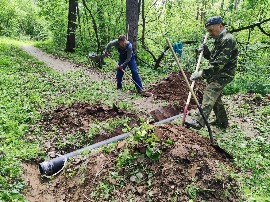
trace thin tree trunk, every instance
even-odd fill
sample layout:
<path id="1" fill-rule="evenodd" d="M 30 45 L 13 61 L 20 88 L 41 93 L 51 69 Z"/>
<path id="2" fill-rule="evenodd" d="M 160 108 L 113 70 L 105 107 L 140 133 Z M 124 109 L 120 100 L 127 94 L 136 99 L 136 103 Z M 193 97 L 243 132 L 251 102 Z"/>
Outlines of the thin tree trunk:
<path id="1" fill-rule="evenodd" d="M 94 17 L 90 9 L 88 8 L 86 3 L 85 0 L 82 0 L 82 2 L 84 6 L 89 13 L 93 24 L 93 28 L 95 33 L 97 44 L 97 53 L 101 53 L 102 52 L 101 47 L 100 39 L 99 38 L 97 25 Z"/>
<path id="2" fill-rule="evenodd" d="M 224 6 L 224 0 L 221 0 L 221 10 L 223 10 Z"/>
<path id="3" fill-rule="evenodd" d="M 76 41 L 75 38 L 76 26 L 77 28 L 76 21 L 77 15 L 76 15 L 78 4 L 77 0 L 69 0 L 69 6 L 68 21 L 67 36 L 66 47 L 65 51 L 68 52 L 75 52 Z"/>
<path id="4" fill-rule="evenodd" d="M 236 11 L 240 2 L 240 0 L 235 0 L 234 4 L 234 8 Z"/>

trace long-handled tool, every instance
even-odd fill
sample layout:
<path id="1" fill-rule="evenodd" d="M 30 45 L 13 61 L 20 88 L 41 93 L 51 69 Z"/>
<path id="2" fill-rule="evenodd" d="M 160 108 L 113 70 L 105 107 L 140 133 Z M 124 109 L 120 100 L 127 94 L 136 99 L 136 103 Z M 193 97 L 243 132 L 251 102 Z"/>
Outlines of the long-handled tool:
<path id="1" fill-rule="evenodd" d="M 143 88 L 136 82 L 134 80 L 129 74 L 124 74 L 126 75 L 139 87 L 142 92 L 143 90 Z M 118 65 L 118 63 L 109 56 L 107 56 L 117 67 Z M 125 73 L 125 70 L 122 69 L 123 73 Z"/>
<path id="2" fill-rule="evenodd" d="M 126 75 L 138 86 L 141 91 L 142 95 L 146 96 L 147 97 L 153 97 L 153 94 L 149 92 L 144 91 L 142 87 L 136 82 L 134 80 L 130 75 L 125 72 L 126 71 L 122 69 L 123 72 L 127 74 L 124 75 Z M 107 56 L 117 67 L 118 65 L 118 63 L 110 57 L 108 56 Z"/>
<path id="3" fill-rule="evenodd" d="M 218 144 L 214 142 L 213 138 L 212 131 L 208 122 L 199 103 L 193 90 L 190 85 L 188 80 L 181 66 L 177 56 L 176 55 L 168 38 L 166 38 L 168 44 L 173 54 L 178 66 L 179 67 L 182 74 L 186 83 L 186 84 L 190 91 L 195 101 L 200 113 L 201 114 L 204 121 L 207 127 L 210 138 L 211 144 L 212 147 L 222 154 L 224 154 L 227 158 L 232 159 L 232 156 L 224 150 L 218 146 Z"/>
<path id="4" fill-rule="evenodd" d="M 184 106 L 184 110 L 182 120 L 182 126 L 183 126 L 185 121 L 186 115 L 188 111 L 189 104 L 191 99 L 191 92 L 189 92 L 185 107 Z M 196 71 L 195 69 L 196 73 L 199 69 L 201 61 L 203 55 L 203 51 L 200 52 L 202 53 L 200 53 L 196 67 Z M 203 44 L 205 44 L 207 42 L 208 34 L 209 33 L 206 33 Z M 195 83 L 195 81 L 192 81 L 191 87 L 193 90 Z"/>

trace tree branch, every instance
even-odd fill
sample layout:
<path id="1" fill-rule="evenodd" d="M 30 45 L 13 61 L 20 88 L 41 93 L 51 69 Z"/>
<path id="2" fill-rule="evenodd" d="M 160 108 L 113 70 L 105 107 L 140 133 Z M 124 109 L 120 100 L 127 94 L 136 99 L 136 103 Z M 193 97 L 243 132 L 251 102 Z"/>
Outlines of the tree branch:
<path id="1" fill-rule="evenodd" d="M 260 28 L 263 23 L 270 21 L 270 17 L 269 19 L 264 20 L 260 22 L 257 22 L 248 26 L 238 28 L 238 29 L 231 30 L 230 33 L 237 32 L 248 29 L 252 29 L 256 27 L 257 26 L 262 32 L 263 33 L 267 35 L 268 37 L 270 34 L 266 33 L 262 28 Z"/>
<path id="2" fill-rule="evenodd" d="M 258 27 L 261 31 L 263 33 L 268 36 L 270 36 L 270 33 L 267 33 L 261 26 L 260 24 Z"/>

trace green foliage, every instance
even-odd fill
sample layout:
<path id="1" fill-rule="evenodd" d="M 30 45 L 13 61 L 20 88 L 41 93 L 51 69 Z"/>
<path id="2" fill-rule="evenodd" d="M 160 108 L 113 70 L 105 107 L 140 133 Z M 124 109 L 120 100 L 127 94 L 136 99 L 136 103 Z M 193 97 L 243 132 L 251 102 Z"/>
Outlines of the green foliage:
<path id="1" fill-rule="evenodd" d="M 45 18 L 50 28 L 50 32 L 52 33 L 52 40 L 54 41 L 55 47 L 57 47 L 61 49 L 65 49 L 66 39 L 67 25 L 68 21 L 67 17 L 68 13 L 68 2 L 64 0 L 48 0 L 44 1 L 38 1 L 38 5 L 40 9 L 39 15 Z"/>
<path id="2" fill-rule="evenodd" d="M 23 188 L 23 183 L 19 179 L 20 169 L 16 163 L 8 165 L 9 162 L 16 162 L 42 155 L 39 150 L 37 141 L 30 144 L 22 138 L 27 132 L 30 125 L 35 123 L 41 116 L 37 109 L 51 108 L 62 103 L 69 104 L 79 99 L 94 102 L 98 100 L 111 106 L 114 98 L 114 88 L 110 82 L 93 82 L 81 71 L 62 75 L 53 73 L 42 64 L 23 53 L 16 47 L 0 43 L 0 67 L 1 77 L 0 82 L 1 92 L 0 110 L 1 114 L 0 121 L 0 156 L 4 150 L 4 156 L 0 161 L 2 170 L 0 183 L 1 199 L 5 201 L 12 200 L 23 201 L 19 193 Z M 145 1 L 145 16 L 146 24 L 144 36 L 142 32 L 142 18 L 139 16 L 138 51 L 138 67 L 144 84 L 155 82 L 159 78 L 163 77 L 171 71 L 178 70 L 171 53 L 167 51 L 158 69 L 154 72 L 153 67 L 155 62 L 153 56 L 157 59 L 167 45 L 165 39 L 167 37 L 173 42 L 193 40 L 197 42 L 191 45 L 184 44 L 183 55 L 180 60 L 184 68 L 194 72 L 196 64 L 194 50 L 202 41 L 205 31 L 203 24 L 206 18 L 215 15 L 223 16 L 229 30 L 231 30 L 250 25 L 269 18 L 270 0 L 258 0 L 236 1 L 232 0 L 218 1 L 206 1 L 182 0 L 180 1 L 168 1 L 164 3 Z M 0 36 L 18 37 L 37 40 L 51 39 L 41 44 L 46 51 L 63 56 L 77 62 L 87 63 L 86 56 L 88 52 L 101 52 L 107 42 L 121 34 L 125 34 L 125 4 L 124 0 L 108 1 L 85 1 L 93 17 L 79 0 L 78 25 L 76 35 L 76 54 L 66 54 L 60 51 L 65 49 L 67 25 L 68 1 L 62 0 L 31 1 L 27 0 L 2 0 L 0 6 Z M 253 201 L 263 201 L 269 194 L 269 176 L 267 175 L 269 146 L 265 138 L 269 131 L 269 106 L 256 113 L 256 120 L 262 137 L 251 141 L 245 141 L 245 134 L 235 125 L 234 130 L 224 142 L 228 148 L 235 152 L 237 164 L 245 169 L 244 174 L 249 173 L 249 167 L 253 171 L 250 177 L 244 176 L 243 181 L 246 195 Z M 269 65 L 269 36 L 262 33 L 260 29 L 255 28 L 233 33 L 238 42 L 240 54 L 236 78 L 225 88 L 225 94 L 252 92 L 263 95 L 270 94 Z M 146 156 L 154 160 L 160 157 L 156 138 L 146 125 L 135 131 L 134 141 L 144 144 L 146 151 Z M 119 166 L 128 165 L 135 161 L 138 156 L 125 151 L 119 159 Z M 118 121 L 109 123 L 103 129 L 98 126 L 88 133 L 94 134 L 98 131 L 116 125 Z M 115 71 L 114 65 L 108 64 L 100 71 L 105 72 Z M 191 198 L 195 197 L 196 189 L 192 186 L 187 188 Z M 270 22 L 261 25 L 266 32 L 270 33 Z M 249 107 L 243 104 L 243 110 L 238 114 L 244 116 Z M 105 184 L 100 187 L 105 190 L 113 188 Z M 135 87 L 130 81 L 125 90 Z M 118 103 L 119 106 L 130 108 L 124 103 Z M 202 61 L 202 67 L 206 66 L 208 62 Z M 73 144 L 74 140 L 70 137 L 68 141 Z M 99 43 L 101 50 L 96 50 Z M 98 26 L 94 27 L 93 19 Z M 240 150 L 237 145 L 241 145 Z"/>
<path id="3" fill-rule="evenodd" d="M 130 150 L 129 149 L 125 149 L 118 157 L 117 159 L 117 163 L 116 166 L 119 167 L 123 167 L 132 165 L 132 163 L 136 160 L 138 156 L 131 153 L 130 154 Z"/>
<path id="4" fill-rule="evenodd" d="M 0 6 L 0 20 L 1 18 L 0 27 L 0 36 L 16 37 L 16 38 L 20 37 L 23 38 L 27 37 L 36 40 L 45 40 L 48 35 L 48 31 L 46 23 L 42 17 L 38 15 L 39 8 L 35 4 L 33 1 L 25 0 L 16 0 L 10 1 L 6 0 L 2 0 Z"/>
<path id="5" fill-rule="evenodd" d="M 81 6 L 80 8 L 83 12 L 80 13 L 80 18 L 84 23 L 80 26 L 79 31 L 83 34 L 78 34 L 78 49 L 84 53 L 89 52 L 96 52 L 97 48 L 98 40 L 101 45 L 101 49 L 99 53 L 100 53 L 104 50 L 105 46 L 110 40 L 115 39 L 121 34 L 125 34 L 125 5 L 123 1 L 121 0 L 112 1 L 107 0 L 103 1 L 86 1 L 87 6 L 91 11 L 93 18 L 90 15 L 89 11 L 85 7 Z M 97 33 L 95 33 L 94 28 L 93 19 L 97 26 Z"/>
<path id="6" fill-rule="evenodd" d="M 225 90 L 225 94 L 230 94 L 242 92 L 255 93 L 259 93 L 265 95 L 270 93 L 270 82 L 269 78 L 270 72 L 270 68 L 268 58 L 270 56 L 269 53 L 257 49 L 259 49 L 265 46 L 259 43 L 255 45 L 248 47 L 248 51 L 245 54 L 245 60 L 242 60 L 242 55 L 240 55 L 239 64 L 235 78 L 233 82 L 226 86 Z M 239 49 L 242 51 L 244 49 Z"/>
<path id="7" fill-rule="evenodd" d="M 218 131 L 216 134 L 219 141 L 219 146 L 233 155 L 235 164 L 241 168 L 240 172 L 233 177 L 237 179 L 241 186 L 241 191 L 247 200 L 245 201 L 269 201 L 270 185 L 270 178 L 269 174 L 270 162 L 270 147 L 269 136 L 270 126 L 269 115 L 270 109 L 269 105 L 254 106 L 254 99 L 258 99 L 260 102 L 261 96 L 258 94 L 253 97 L 252 95 L 246 97 L 249 99 L 239 100 L 239 104 L 234 105 L 230 105 L 230 116 L 235 117 L 229 119 L 234 120 L 237 116 L 240 120 L 246 118 L 250 120 L 246 126 L 237 124 L 236 122 L 230 126 L 230 130 L 224 131 Z M 228 102 L 233 99 L 232 96 L 228 96 Z M 204 135 L 208 136 L 208 132 Z M 245 127 L 244 131 L 242 127 Z"/>
<path id="8" fill-rule="evenodd" d="M 195 200 L 197 196 L 198 192 L 200 189 L 194 185 L 188 185 L 185 189 L 187 194 L 189 197 L 189 199 Z"/>
<path id="9" fill-rule="evenodd" d="M 0 148 L 0 164 L 1 168 L 0 189 L 1 191 L 0 200 L 8 201 L 16 200 L 23 201 L 20 194 L 24 188 L 22 180 L 20 178 L 21 168 L 19 162 L 39 157 L 43 159 L 44 153 L 40 151 L 39 144 L 36 137 L 43 135 L 41 130 L 38 130 L 39 126 L 35 125 L 41 117 L 42 112 L 52 109 L 61 104 L 68 105 L 78 100 L 94 103 L 98 102 L 103 104 L 112 105 L 116 95 L 114 93 L 114 85 L 107 81 L 95 82 L 86 74 L 82 71 L 74 71 L 63 74 L 57 73 L 31 57 L 14 45 L 9 41 L 0 39 L 0 44 L 0 87 L 1 91 L 0 98 L 0 139 L 1 143 Z M 106 130 L 109 128 L 118 126 L 120 124 L 127 124 L 128 119 L 109 121 L 98 129 Z M 29 134 L 29 126 L 33 126 L 38 129 L 32 133 L 34 134 Z M 75 138 L 69 137 L 68 142 L 72 144 Z M 28 136 L 32 136 L 33 140 L 28 139 Z"/>
<path id="10" fill-rule="evenodd" d="M 229 30 L 254 24 L 254 21 L 260 21 L 269 18 L 269 13 L 266 8 L 270 6 L 269 1 L 262 0 L 258 1 L 239 1 L 225 0 L 223 4 L 219 1 L 185 1 L 168 1 L 164 4 L 156 3 L 154 5 L 152 1 L 145 1 L 144 5 L 146 26 L 143 34 L 142 19 L 140 17 L 138 43 L 138 65 L 141 76 L 145 84 L 153 82 L 158 78 L 163 77 L 170 72 L 178 69 L 170 52 L 166 53 L 164 58 L 161 62 L 158 71 L 153 71 L 154 60 L 153 59 L 153 54 L 156 59 L 162 52 L 166 44 L 165 38 L 169 38 L 171 42 L 188 41 L 193 40 L 198 42 L 191 45 L 184 44 L 183 55 L 181 58 L 181 63 L 186 70 L 194 71 L 196 66 L 196 60 L 194 51 L 201 42 L 205 31 L 203 24 L 208 17 L 215 15 L 219 15 L 223 16 Z M 114 39 L 120 34 L 125 34 L 125 3 L 121 0 L 115 1 L 96 1 L 86 2 L 86 7 L 79 1 L 78 16 L 77 20 L 78 24 L 76 35 L 76 54 L 64 56 L 69 57 L 76 61 L 86 63 L 86 55 L 90 52 L 96 52 L 101 53 L 108 41 Z M 254 29 L 244 30 L 240 32 L 234 33 L 239 45 L 240 54 L 239 59 L 239 66 L 235 80 L 225 88 L 225 94 L 229 94 L 241 92 L 255 92 L 264 95 L 269 93 L 269 80 L 267 76 L 269 73 L 269 65 L 268 61 L 269 55 L 269 48 L 266 42 L 269 41 L 269 36 L 265 35 L 256 26 Z M 46 26 L 51 27 L 49 32 L 44 27 L 37 25 L 25 26 L 22 28 L 28 30 L 33 29 L 45 34 L 35 34 L 34 31 L 24 31 L 23 34 L 32 33 L 29 35 L 52 35 L 50 47 L 50 52 L 58 52 L 65 49 L 67 23 L 68 3 L 63 0 L 59 0 L 37 1 L 37 4 L 31 3 L 28 7 L 22 6 L 16 1 L 11 5 L 5 0 L 3 4 L 4 9 L 0 13 L 4 18 L 3 24 L 14 15 L 13 6 L 21 10 L 17 14 L 28 13 L 26 18 L 29 22 L 22 22 L 26 25 L 36 22 L 37 12 L 41 19 L 46 19 Z M 261 26 L 267 32 L 269 32 L 269 23 L 266 23 Z M 10 29 L 4 29 L 10 31 L 17 26 L 9 25 Z M 48 42 L 44 47 L 48 50 Z M 198 9 L 194 9 L 194 3 Z M 44 20 L 40 23 L 45 25 Z M 115 67 L 111 66 L 108 71 Z M 97 49 L 100 43 L 100 50 Z"/>
<path id="11" fill-rule="evenodd" d="M 153 66 L 153 59 L 148 50 L 157 58 L 167 44 L 165 40 L 166 37 L 170 38 L 172 42 L 192 40 L 200 42 L 205 31 L 203 25 L 206 18 L 215 15 L 219 15 L 223 16 L 230 29 L 246 26 L 258 21 L 268 18 L 269 14 L 265 8 L 269 7 L 270 2 L 265 0 L 255 1 L 238 1 L 226 0 L 221 3 L 221 1 L 168 1 L 164 4 L 145 1 L 144 5 L 146 26 L 144 32 L 143 39 L 139 38 L 143 35 L 142 24 L 142 19 L 140 17 L 138 43 L 138 56 L 147 63 L 140 64 L 143 68 Z M 1 26 L 5 32 L 14 33 L 13 29 L 17 29 L 16 33 L 23 30 L 22 35 L 27 35 L 36 36 L 41 38 L 52 33 L 52 38 L 55 48 L 64 50 L 66 39 L 68 2 L 63 0 L 29 1 L 25 0 L 21 1 L 17 0 L 12 3 L 6 0 L 3 0 L 0 16 L 4 19 Z M 122 0 L 110 1 L 86 1 L 86 8 L 79 0 L 78 9 L 78 16 L 77 21 L 78 25 L 76 35 L 77 46 L 76 51 L 81 54 L 85 55 L 89 52 L 96 52 L 98 43 L 101 45 L 99 54 L 109 41 L 116 38 L 120 34 L 125 34 L 125 4 Z M 250 31 L 251 35 L 249 43 L 256 43 L 258 41 L 268 41 L 268 36 L 261 33 L 259 29 L 255 28 L 255 30 L 244 30 L 238 33 L 235 33 L 236 37 L 241 44 L 245 43 L 248 39 L 248 35 Z M 187 69 L 195 69 L 188 66 L 196 66 L 193 60 L 191 64 L 188 60 L 194 57 L 188 52 L 188 56 L 181 59 L 183 64 L 187 64 Z M 162 60 L 161 66 L 167 69 L 166 60 Z M 269 30 L 269 24 L 264 24 L 263 27 L 266 31 Z M 142 39 L 145 43 L 142 47 Z M 195 4 L 197 9 L 193 8 Z M 8 33 L 7 36 L 13 36 Z M 191 47 L 190 44 L 185 47 Z M 50 28 L 49 32 L 46 27 Z M 46 21 L 40 19 L 45 19 Z"/>
<path id="12" fill-rule="evenodd" d="M 95 191 L 93 192 L 92 193 L 93 196 L 95 196 L 100 199 L 114 201 L 115 199 L 110 197 L 110 194 L 109 193 L 113 191 L 115 189 L 113 185 L 107 182 L 103 182 L 103 181 L 99 183 L 99 186 L 97 186 Z"/>
<path id="13" fill-rule="evenodd" d="M 142 125 L 133 129 L 134 134 L 129 146 L 130 148 L 134 148 L 132 150 L 140 145 L 145 148 L 145 155 L 149 158 L 153 160 L 157 160 L 160 158 L 161 152 L 157 147 L 158 143 L 158 139 L 153 132 L 153 126 L 150 125 L 146 123 L 142 123 Z M 132 163 L 138 159 L 138 157 L 142 156 L 142 154 L 138 153 L 131 153 L 129 149 L 125 149 L 118 157 L 117 161 L 117 165 L 118 167 L 131 166 Z"/>

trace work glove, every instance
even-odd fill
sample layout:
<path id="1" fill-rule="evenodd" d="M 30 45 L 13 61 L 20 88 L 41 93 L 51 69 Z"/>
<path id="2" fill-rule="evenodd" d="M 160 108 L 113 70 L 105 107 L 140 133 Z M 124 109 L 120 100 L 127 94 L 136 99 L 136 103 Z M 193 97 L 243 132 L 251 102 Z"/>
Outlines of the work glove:
<path id="1" fill-rule="evenodd" d="M 204 44 L 200 44 L 197 50 L 199 53 L 203 51 L 204 49 Z"/>
<path id="2" fill-rule="evenodd" d="M 119 65 L 118 68 L 119 70 L 123 71 L 123 65 Z"/>
<path id="3" fill-rule="evenodd" d="M 211 54 L 210 53 L 208 46 L 204 44 L 201 44 L 197 50 L 196 49 L 197 54 L 200 54 L 203 50 L 203 55 L 205 58 L 209 58 L 207 57 Z"/>
<path id="4" fill-rule="evenodd" d="M 109 55 L 109 53 L 105 51 L 103 54 L 103 57 L 108 57 Z"/>
<path id="5" fill-rule="evenodd" d="M 202 75 L 203 71 L 201 69 L 200 71 L 196 71 L 193 73 L 191 75 L 190 79 L 191 81 L 196 80 L 202 77 Z"/>

